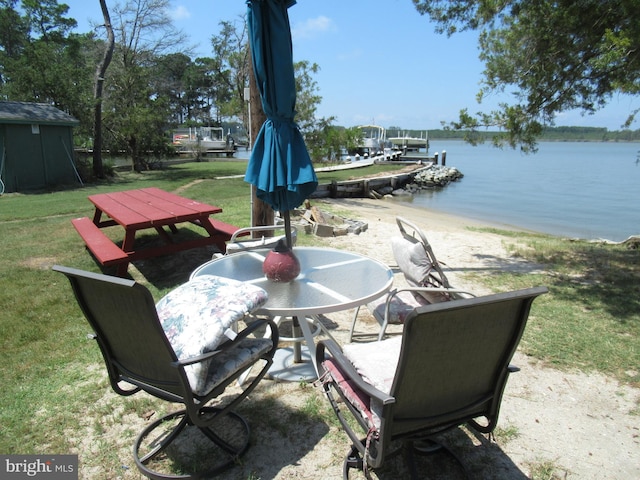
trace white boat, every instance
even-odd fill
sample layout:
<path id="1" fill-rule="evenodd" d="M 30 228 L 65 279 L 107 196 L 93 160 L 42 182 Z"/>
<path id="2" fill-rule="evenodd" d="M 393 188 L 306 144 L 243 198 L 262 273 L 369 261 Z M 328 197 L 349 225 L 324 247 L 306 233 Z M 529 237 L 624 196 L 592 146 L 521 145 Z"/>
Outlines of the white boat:
<path id="1" fill-rule="evenodd" d="M 383 152 L 387 146 L 386 136 L 384 127 L 376 125 L 362 125 L 357 127 L 363 132 L 362 143 L 358 146 L 356 154 L 372 156 Z"/>
<path id="2" fill-rule="evenodd" d="M 424 149 L 428 151 L 428 132 L 425 131 L 420 137 L 416 137 L 408 136 L 405 132 L 405 134 L 401 136 L 391 137 L 388 140 L 395 148 L 403 150 L 417 150 Z"/>
<path id="3" fill-rule="evenodd" d="M 220 127 L 191 127 L 186 131 L 176 131 L 173 135 L 173 144 L 180 149 L 185 151 L 218 152 L 223 152 L 227 153 L 235 151 L 235 143 L 233 137 L 224 134 L 224 129 Z"/>

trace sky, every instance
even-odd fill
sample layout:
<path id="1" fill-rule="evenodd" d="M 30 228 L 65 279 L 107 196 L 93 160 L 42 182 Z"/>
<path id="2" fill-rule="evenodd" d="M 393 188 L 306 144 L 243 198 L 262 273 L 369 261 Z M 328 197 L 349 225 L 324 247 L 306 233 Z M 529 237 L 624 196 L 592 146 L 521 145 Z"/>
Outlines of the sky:
<path id="1" fill-rule="evenodd" d="M 411 0 L 300 0 L 288 10 L 292 32 L 294 60 L 316 63 L 321 70 L 314 76 L 322 101 L 316 113 L 317 117 L 336 117 L 335 124 L 348 127 L 367 124 L 424 130 L 441 128 L 441 123 L 456 120 L 461 109 L 468 108 L 469 112 L 489 111 L 501 101 L 510 101 L 508 96 L 492 96 L 484 99 L 482 104 L 477 104 L 476 95 L 479 91 L 483 65 L 478 58 L 477 34 L 473 32 L 458 33 L 450 37 L 435 33 L 434 24 L 417 12 Z M 245 0 L 172 0 L 169 14 L 177 27 L 187 34 L 198 56 L 212 56 L 210 38 L 220 32 L 220 21 L 242 22 L 246 9 Z M 615 95 L 607 107 L 593 115 L 586 116 L 574 111 L 561 114 L 556 120 L 556 125 L 604 127 L 617 131 L 633 109 L 640 107 L 640 99 Z M 89 32 L 92 24 L 100 23 L 102 16 L 98 0 L 58 0 L 70 6 L 68 15 L 78 21 L 77 33 Z M 112 8 L 116 2 L 107 0 L 107 7 Z M 637 121 L 631 128 L 639 128 Z"/>

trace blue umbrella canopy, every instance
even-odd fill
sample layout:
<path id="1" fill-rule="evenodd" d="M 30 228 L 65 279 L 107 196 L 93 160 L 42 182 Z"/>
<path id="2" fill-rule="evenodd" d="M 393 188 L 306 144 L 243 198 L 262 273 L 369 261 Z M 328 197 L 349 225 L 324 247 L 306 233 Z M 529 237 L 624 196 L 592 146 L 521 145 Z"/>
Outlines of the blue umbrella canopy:
<path id="1" fill-rule="evenodd" d="M 318 182 L 303 138 L 295 121 L 296 88 L 294 73 L 292 47 L 288 8 L 296 4 L 295 0 L 248 0 L 247 20 L 254 73 L 266 118 L 255 140 L 244 180 L 256 186 L 256 196 L 277 211 L 286 212 L 301 205 L 308 196 L 315 191 Z"/>

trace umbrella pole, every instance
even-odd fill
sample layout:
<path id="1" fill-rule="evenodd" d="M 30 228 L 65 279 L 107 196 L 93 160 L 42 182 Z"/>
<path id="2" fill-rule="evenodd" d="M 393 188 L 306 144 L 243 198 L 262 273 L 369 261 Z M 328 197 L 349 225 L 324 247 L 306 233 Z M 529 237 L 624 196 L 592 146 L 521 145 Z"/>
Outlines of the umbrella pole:
<path id="1" fill-rule="evenodd" d="M 283 212 L 285 227 L 285 233 L 287 246 L 291 249 L 293 248 L 292 241 L 291 227 L 290 216 L 290 210 L 285 210 L 287 211 Z"/>

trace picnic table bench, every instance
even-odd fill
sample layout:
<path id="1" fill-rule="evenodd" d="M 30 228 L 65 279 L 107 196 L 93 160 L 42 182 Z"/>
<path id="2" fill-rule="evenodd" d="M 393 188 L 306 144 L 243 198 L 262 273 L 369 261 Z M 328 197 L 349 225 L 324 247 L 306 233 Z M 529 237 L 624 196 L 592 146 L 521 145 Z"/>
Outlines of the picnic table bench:
<path id="1" fill-rule="evenodd" d="M 99 263 L 104 266 L 118 266 L 117 275 L 124 276 L 131 261 L 164 255 L 183 250 L 214 244 L 224 253 L 226 247 L 226 243 L 239 228 L 219 220 L 210 218 L 210 215 L 222 212 L 221 208 L 176 195 L 157 188 L 156 187 L 92 195 L 87 198 L 96 206 L 93 219 L 86 217 L 73 219 L 72 223 L 90 251 Z M 175 224 L 189 222 L 204 228 L 206 235 L 198 238 L 176 241 L 163 227 L 167 227 L 173 234 L 179 232 Z M 154 228 L 164 241 L 163 245 L 137 249 L 134 243 L 137 231 Z M 124 228 L 125 233 L 122 245 L 118 246 L 103 232 L 103 228 L 119 225 Z"/>

